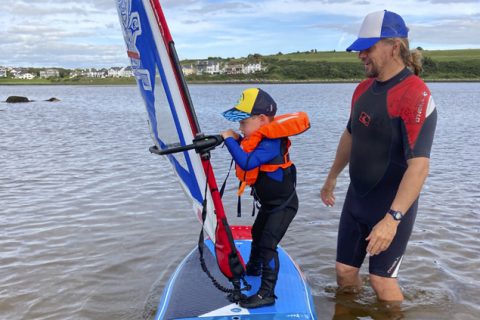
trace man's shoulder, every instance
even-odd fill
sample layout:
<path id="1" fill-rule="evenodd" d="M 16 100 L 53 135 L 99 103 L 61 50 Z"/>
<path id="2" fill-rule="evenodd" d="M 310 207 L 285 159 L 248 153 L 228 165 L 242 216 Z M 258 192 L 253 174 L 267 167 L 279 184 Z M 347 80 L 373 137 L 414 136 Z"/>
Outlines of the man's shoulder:
<path id="1" fill-rule="evenodd" d="M 426 92 L 424 91 L 430 92 L 427 85 L 425 83 L 421 78 L 417 76 L 412 74 L 396 85 L 390 90 L 395 91 L 404 91 L 412 94 L 421 93 Z"/>
<path id="2" fill-rule="evenodd" d="M 355 91 L 363 91 L 370 87 L 375 80 L 374 78 L 369 78 L 362 80 L 356 87 Z"/>
<path id="3" fill-rule="evenodd" d="M 352 107 L 361 95 L 367 91 L 368 89 L 373 83 L 375 79 L 373 78 L 369 78 L 360 82 L 355 89 L 352 98 Z"/>

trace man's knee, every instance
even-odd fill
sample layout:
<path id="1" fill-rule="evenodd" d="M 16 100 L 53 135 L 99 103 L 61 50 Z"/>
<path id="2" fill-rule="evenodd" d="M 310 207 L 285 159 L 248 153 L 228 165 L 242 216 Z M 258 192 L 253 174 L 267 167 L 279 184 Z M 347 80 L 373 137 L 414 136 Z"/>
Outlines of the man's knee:
<path id="1" fill-rule="evenodd" d="M 351 286 L 360 286 L 359 270 L 360 269 L 355 267 L 344 264 L 337 261 L 336 266 L 337 282 L 340 287 Z"/>
<path id="2" fill-rule="evenodd" d="M 370 275 L 370 282 L 372 287 L 376 293 L 379 300 L 388 301 L 403 301 L 404 297 L 398 284 L 398 279 L 394 278 L 383 277 L 371 274 Z"/>

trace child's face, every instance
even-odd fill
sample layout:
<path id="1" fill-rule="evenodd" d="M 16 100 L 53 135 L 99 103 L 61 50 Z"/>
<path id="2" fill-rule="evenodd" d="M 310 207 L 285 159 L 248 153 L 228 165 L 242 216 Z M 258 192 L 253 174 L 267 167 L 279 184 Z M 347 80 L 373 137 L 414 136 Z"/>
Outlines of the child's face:
<path id="1" fill-rule="evenodd" d="M 252 133 L 256 131 L 262 126 L 268 123 L 268 119 L 269 118 L 264 115 L 255 115 L 240 121 L 240 127 L 239 129 L 245 137 L 249 137 Z"/>

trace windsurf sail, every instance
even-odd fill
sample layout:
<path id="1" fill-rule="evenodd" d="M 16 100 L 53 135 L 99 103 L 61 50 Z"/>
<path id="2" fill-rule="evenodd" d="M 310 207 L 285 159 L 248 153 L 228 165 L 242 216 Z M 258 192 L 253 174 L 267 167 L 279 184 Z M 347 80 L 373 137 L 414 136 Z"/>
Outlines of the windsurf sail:
<path id="1" fill-rule="evenodd" d="M 158 0 L 116 0 L 117 7 L 130 62 L 146 107 L 151 135 L 155 144 L 153 151 L 159 154 L 166 154 L 173 170 L 192 205 L 194 213 L 203 224 L 204 231 L 215 244 L 215 254 L 219 267 L 223 274 L 237 286 L 244 273 L 244 262 L 235 247 L 209 158 L 208 150 L 212 147 L 211 139 L 202 137 L 199 125 L 175 49 L 174 44 L 161 7 Z M 206 148 L 195 147 L 206 143 L 210 147 Z M 185 147 L 193 144 L 193 148 Z"/>

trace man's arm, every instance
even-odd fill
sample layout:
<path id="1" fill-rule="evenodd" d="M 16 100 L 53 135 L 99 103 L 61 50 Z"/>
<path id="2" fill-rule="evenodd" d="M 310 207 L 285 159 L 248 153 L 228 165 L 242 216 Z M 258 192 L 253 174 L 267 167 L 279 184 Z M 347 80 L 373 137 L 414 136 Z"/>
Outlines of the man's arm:
<path id="1" fill-rule="evenodd" d="M 418 197 L 423 186 L 429 171 L 429 158 L 422 157 L 407 159 L 408 167 L 401 181 L 399 188 L 390 208 L 403 213 L 406 213 L 412 204 Z M 387 249 L 390 245 L 396 233 L 399 221 L 394 220 L 392 216 L 387 212 L 385 216 L 381 221 L 376 224 L 369 235 L 366 239 L 369 243 L 367 247 L 367 252 L 371 255 L 376 255 Z"/>
<path id="2" fill-rule="evenodd" d="M 336 180 L 338 176 L 346 166 L 349 163 L 352 143 L 352 138 L 350 133 L 345 129 L 340 139 L 337 149 L 335 159 L 320 193 L 322 201 L 328 206 L 333 206 L 335 202 L 334 190 L 336 185 Z"/>

